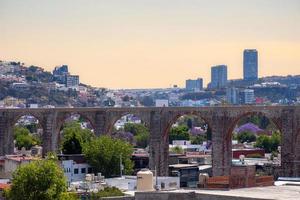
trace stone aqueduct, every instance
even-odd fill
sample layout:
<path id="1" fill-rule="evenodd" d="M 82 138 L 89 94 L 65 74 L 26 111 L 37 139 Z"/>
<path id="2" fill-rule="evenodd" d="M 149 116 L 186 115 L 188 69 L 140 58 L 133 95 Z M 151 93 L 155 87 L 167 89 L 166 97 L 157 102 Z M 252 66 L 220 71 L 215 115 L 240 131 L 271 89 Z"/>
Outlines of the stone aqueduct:
<path id="1" fill-rule="evenodd" d="M 212 130 L 212 152 L 213 176 L 226 175 L 230 174 L 231 162 L 231 138 L 233 129 L 240 118 L 244 116 L 253 114 L 266 116 L 275 123 L 282 134 L 281 155 L 282 159 L 281 164 L 281 176 L 300 176 L 300 106 L 222 106 L 218 107 L 146 107 L 124 108 L 48 108 L 26 109 L 0 109 L 0 155 L 13 154 L 13 127 L 20 117 L 26 115 L 31 115 L 37 118 L 43 130 L 43 152 L 56 151 L 58 147 L 60 130 L 66 118 L 73 114 L 79 114 L 90 122 L 94 129 L 95 134 L 98 136 L 102 134 L 110 134 L 115 122 L 123 116 L 129 114 L 133 114 L 140 117 L 140 118 L 150 130 L 150 146 L 149 144 L 150 162 L 149 164 L 151 169 L 157 168 L 158 174 L 163 176 L 168 174 L 168 133 L 171 126 L 180 116 L 188 114 L 199 116 L 206 121 Z"/>

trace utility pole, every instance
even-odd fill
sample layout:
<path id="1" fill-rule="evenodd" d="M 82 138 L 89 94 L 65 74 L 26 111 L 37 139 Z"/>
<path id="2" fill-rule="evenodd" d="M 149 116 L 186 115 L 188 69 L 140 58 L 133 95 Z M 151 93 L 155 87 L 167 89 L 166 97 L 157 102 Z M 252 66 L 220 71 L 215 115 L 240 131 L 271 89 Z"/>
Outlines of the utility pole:
<path id="1" fill-rule="evenodd" d="M 158 181 L 157 172 L 157 168 L 155 164 L 155 190 L 159 190 L 158 185 Z"/>

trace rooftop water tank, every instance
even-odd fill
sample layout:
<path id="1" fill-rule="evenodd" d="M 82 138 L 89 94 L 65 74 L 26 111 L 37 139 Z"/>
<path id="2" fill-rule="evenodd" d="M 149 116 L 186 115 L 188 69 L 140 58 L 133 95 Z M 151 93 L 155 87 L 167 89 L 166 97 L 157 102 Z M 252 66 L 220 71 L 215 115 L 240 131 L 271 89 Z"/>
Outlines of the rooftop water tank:
<path id="1" fill-rule="evenodd" d="M 137 191 L 153 191 L 153 173 L 148 169 L 141 169 L 137 174 Z"/>
<path id="2" fill-rule="evenodd" d="M 209 175 L 206 173 L 200 173 L 199 176 L 199 180 L 198 187 L 201 188 L 206 188 L 207 183 L 208 181 Z"/>

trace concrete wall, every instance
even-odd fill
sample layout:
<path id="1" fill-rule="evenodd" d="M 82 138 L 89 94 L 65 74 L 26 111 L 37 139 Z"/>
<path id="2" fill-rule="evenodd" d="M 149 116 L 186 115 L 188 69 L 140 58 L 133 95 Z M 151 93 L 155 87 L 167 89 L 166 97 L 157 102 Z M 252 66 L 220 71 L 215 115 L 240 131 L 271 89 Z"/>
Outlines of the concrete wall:
<path id="1" fill-rule="evenodd" d="M 135 197 L 127 196 L 123 197 L 109 197 L 101 198 L 101 200 L 135 200 Z"/>
<path id="2" fill-rule="evenodd" d="M 154 192 L 156 193 L 150 192 L 138 192 L 140 193 L 135 193 L 135 200 L 255 200 L 261 200 L 257 198 L 239 197 L 230 196 L 218 195 L 209 194 L 189 193 L 185 193 L 165 192 Z M 267 200 L 265 199 L 260 199 L 263 200 Z"/>

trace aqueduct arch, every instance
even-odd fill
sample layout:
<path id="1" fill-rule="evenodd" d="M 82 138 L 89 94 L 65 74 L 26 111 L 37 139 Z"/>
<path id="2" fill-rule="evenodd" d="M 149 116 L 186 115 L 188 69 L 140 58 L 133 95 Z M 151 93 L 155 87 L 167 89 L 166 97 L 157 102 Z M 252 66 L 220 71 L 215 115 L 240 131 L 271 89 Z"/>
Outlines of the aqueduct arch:
<path id="1" fill-rule="evenodd" d="M 209 124 L 212 131 L 212 137 L 213 153 L 212 157 L 213 165 L 213 175 L 228 175 L 231 167 L 231 152 L 230 140 L 228 134 L 232 132 L 232 128 L 238 119 L 242 116 L 248 113 L 262 113 L 274 122 L 279 128 L 282 134 L 282 175 L 287 176 L 300 176 L 300 106 L 217 106 L 213 107 L 151 107 L 107 108 L 62 108 L 10 109 L 0 109 L 0 155 L 13 154 L 12 137 L 12 123 L 16 121 L 19 116 L 26 115 L 31 115 L 36 117 L 39 121 L 44 129 L 43 136 L 43 147 L 44 153 L 56 150 L 57 142 L 54 138 L 60 123 L 71 113 L 78 113 L 88 119 L 94 127 L 96 136 L 109 132 L 117 119 L 126 114 L 130 113 L 140 117 L 148 126 L 150 133 L 150 146 L 149 150 L 150 156 L 150 160 L 149 165 L 152 170 L 156 166 L 159 175 L 168 175 L 168 144 L 164 139 L 166 132 L 176 117 L 187 114 L 199 116 Z"/>
<path id="2" fill-rule="evenodd" d="M 89 113 L 81 112 L 64 112 L 60 114 L 58 118 L 59 119 L 56 125 L 55 131 L 52 135 L 52 142 L 54 146 L 51 148 L 58 150 L 62 141 L 60 140 L 64 137 L 63 136 L 61 132 L 63 127 L 67 122 L 65 121 L 73 116 L 78 115 L 86 121 L 89 122 L 94 131 L 96 126 L 92 116 L 89 115 Z M 95 135 L 95 132 L 94 133 Z"/>
<path id="3" fill-rule="evenodd" d="M 132 115 L 139 118 L 141 121 L 141 123 L 145 125 L 145 127 L 149 128 L 149 118 L 145 114 L 137 112 L 116 112 L 113 117 L 112 116 L 108 127 L 108 128 L 107 132 L 103 134 L 111 135 L 112 133 L 113 128 L 117 121 L 121 119 L 121 118 L 125 116 Z"/>
<path id="4" fill-rule="evenodd" d="M 229 151 L 228 152 L 228 156 L 226 157 L 231 158 L 227 160 L 227 161 L 229 165 L 232 165 L 231 161 L 232 155 L 232 140 L 233 132 L 236 126 L 240 121 L 241 120 L 247 117 L 255 116 L 260 117 L 264 117 L 268 119 L 270 121 L 268 122 L 272 124 L 278 129 L 280 133 L 281 142 L 282 141 L 284 137 L 281 128 L 281 124 L 279 120 L 278 122 L 278 117 L 273 115 L 274 114 L 262 111 L 254 111 L 256 112 L 251 111 L 247 111 L 247 112 L 240 114 L 233 119 L 232 121 L 227 133 L 226 132 L 226 136 L 225 140 L 228 146 Z M 282 162 L 283 161 L 281 161 L 280 166 Z"/>

